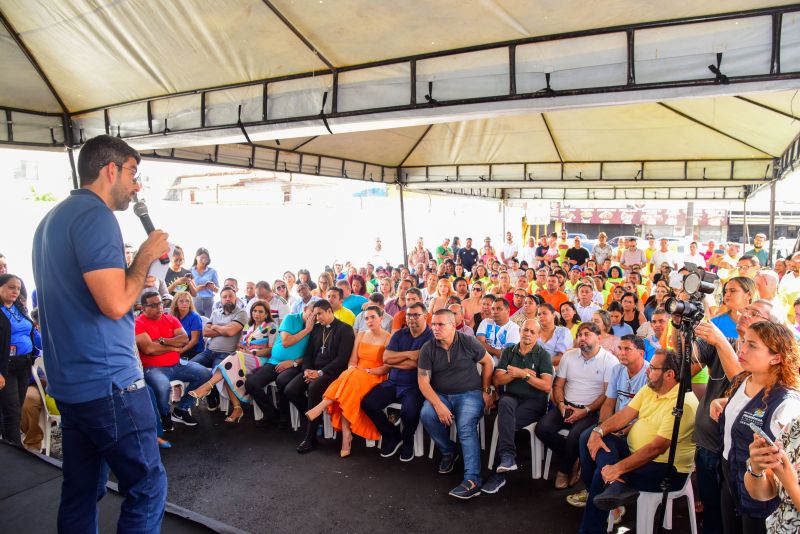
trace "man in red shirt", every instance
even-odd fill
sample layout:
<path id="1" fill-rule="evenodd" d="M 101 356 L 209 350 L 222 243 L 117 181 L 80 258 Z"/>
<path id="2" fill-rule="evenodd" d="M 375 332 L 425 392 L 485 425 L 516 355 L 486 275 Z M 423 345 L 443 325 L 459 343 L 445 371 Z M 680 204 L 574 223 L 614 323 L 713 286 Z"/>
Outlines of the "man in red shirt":
<path id="1" fill-rule="evenodd" d="M 193 400 L 187 393 L 199 387 L 211 378 L 211 371 L 200 364 L 180 359 L 180 351 L 188 341 L 188 337 L 179 320 L 173 316 L 163 313 L 163 308 L 159 294 L 153 291 L 147 291 L 141 298 L 143 312 L 135 321 L 136 343 L 144 371 L 144 377 L 147 384 L 154 392 L 164 431 L 173 430 L 173 422 L 179 422 L 191 426 L 198 425 L 189 410 Z M 188 383 L 183 396 L 175 408 L 170 412 L 171 380 L 179 380 Z"/>

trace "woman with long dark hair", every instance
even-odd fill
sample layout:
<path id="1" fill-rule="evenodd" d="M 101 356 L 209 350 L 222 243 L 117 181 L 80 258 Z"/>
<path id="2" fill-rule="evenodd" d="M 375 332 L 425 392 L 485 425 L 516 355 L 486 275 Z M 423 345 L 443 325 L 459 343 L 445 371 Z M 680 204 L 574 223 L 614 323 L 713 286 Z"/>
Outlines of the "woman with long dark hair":
<path id="1" fill-rule="evenodd" d="M 20 278 L 12 274 L 1 274 L 0 279 L 0 301 L 2 305 L 2 313 L 0 313 L 0 413 L 2 417 L 2 438 L 21 447 L 20 425 L 21 421 L 21 409 L 31 375 L 31 365 L 37 351 L 34 345 L 34 327 L 21 294 L 22 282 Z"/>
<path id="2" fill-rule="evenodd" d="M 202 316 L 210 318 L 213 307 L 214 296 L 219 290 L 219 281 L 217 273 L 214 269 L 209 266 L 211 261 L 209 251 L 205 248 L 200 247 L 197 251 L 192 266 L 191 272 L 197 290 L 197 294 L 194 301 L 197 312 Z"/>

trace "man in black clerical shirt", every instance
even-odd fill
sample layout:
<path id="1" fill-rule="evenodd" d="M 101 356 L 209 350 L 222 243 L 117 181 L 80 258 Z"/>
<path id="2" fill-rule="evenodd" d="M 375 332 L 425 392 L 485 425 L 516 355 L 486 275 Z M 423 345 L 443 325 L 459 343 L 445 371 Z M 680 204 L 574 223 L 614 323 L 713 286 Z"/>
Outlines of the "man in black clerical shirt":
<path id="1" fill-rule="evenodd" d="M 346 367 L 353 348 L 355 336 L 352 327 L 335 318 L 332 307 L 327 300 L 319 300 L 312 305 L 317 322 L 312 331 L 303 358 L 303 373 L 297 376 L 288 383 L 284 391 L 285 397 L 294 404 L 300 413 L 304 413 L 320 403 L 325 390 L 343 371 Z M 297 448 L 298 453 L 306 453 L 315 449 L 317 445 L 316 435 L 320 422 L 320 417 L 313 421 L 309 421 L 305 438 Z"/>

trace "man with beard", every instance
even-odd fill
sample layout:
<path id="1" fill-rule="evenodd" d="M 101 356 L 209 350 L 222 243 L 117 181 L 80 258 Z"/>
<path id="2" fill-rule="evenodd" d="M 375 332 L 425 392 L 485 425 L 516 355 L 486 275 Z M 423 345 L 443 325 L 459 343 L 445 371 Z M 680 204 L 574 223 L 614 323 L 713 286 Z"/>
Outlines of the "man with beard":
<path id="1" fill-rule="evenodd" d="M 472 238 L 468 237 L 465 241 L 465 247 L 458 250 L 457 259 L 464 268 L 465 272 L 469 273 L 477 262 L 479 257 L 477 249 L 472 248 Z"/>
<path id="2" fill-rule="evenodd" d="M 79 154 L 78 169 L 81 187 L 45 215 L 33 239 L 33 270 L 39 298 L 43 348 L 49 392 L 55 398 L 62 417 L 63 478 L 58 523 L 58 532 L 87 532 L 97 530 L 98 500 L 104 495 L 109 466 L 114 471 L 125 500 L 117 525 L 120 531 L 154 532 L 159 530 L 166 498 L 166 477 L 156 441 L 156 417 L 133 346 L 134 332 L 133 306 L 143 288 L 149 265 L 168 251 L 167 235 L 158 229 L 151 232 L 130 264 L 126 265 L 122 236 L 114 211 L 124 211 L 141 187 L 138 171 L 139 153 L 116 137 L 102 135 L 86 141 Z M 117 432 L 101 431 L 122 420 L 128 423 L 117 427 Z"/>
<path id="3" fill-rule="evenodd" d="M 598 420 L 598 413 L 606 398 L 605 393 L 614 368 L 619 363 L 615 356 L 599 345 L 600 330 L 593 322 L 579 324 L 576 336 L 577 347 L 564 352 L 559 363 L 553 391 L 553 401 L 559 409 L 548 412 L 537 425 L 535 432 L 538 438 L 549 448 L 559 453 L 561 458 L 555 483 L 556 489 L 564 489 L 575 484 L 579 477 L 578 463 L 579 449 L 579 437 L 583 431 L 595 425 Z M 570 432 L 566 437 L 558 433 L 564 428 Z"/>
<path id="4" fill-rule="evenodd" d="M 680 385 L 679 379 L 680 359 L 674 352 L 658 349 L 647 369 L 648 386 L 640 390 L 626 407 L 593 429 L 587 445 L 591 465 L 583 467 L 593 474 L 579 533 L 605 533 L 608 510 L 635 502 L 640 491 L 660 492 L 662 479 L 670 472 L 670 491 L 676 491 L 683 487 L 692 469 L 695 448 L 692 439 L 695 417 L 699 402 L 692 392 L 686 392 L 683 415 L 681 419 L 674 465 L 669 472 L 667 462 L 674 423 L 674 409 Z M 632 422 L 632 426 L 626 439 L 616 434 Z"/>
<path id="5" fill-rule="evenodd" d="M 203 327 L 203 337 L 211 338 L 204 351 L 193 357 L 191 361 L 210 369 L 214 368 L 225 358 L 230 354 L 236 351 L 242 330 L 249 321 L 248 313 L 236 305 L 237 298 L 233 288 L 226 286 L 220 292 L 221 307 L 213 310 L 209 322 Z M 219 393 L 215 387 L 206 399 L 208 410 L 213 411 L 219 409 Z"/>

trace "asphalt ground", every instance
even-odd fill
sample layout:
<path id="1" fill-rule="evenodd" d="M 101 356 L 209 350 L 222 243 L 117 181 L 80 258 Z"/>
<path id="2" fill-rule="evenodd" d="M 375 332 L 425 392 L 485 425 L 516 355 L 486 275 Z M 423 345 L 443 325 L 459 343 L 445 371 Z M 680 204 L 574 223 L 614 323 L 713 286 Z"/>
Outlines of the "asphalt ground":
<path id="1" fill-rule="evenodd" d="M 303 431 L 292 431 L 289 426 L 267 426 L 254 421 L 250 412 L 237 424 L 226 424 L 220 412 L 210 413 L 202 406 L 192 410 L 200 425 L 192 428 L 179 424 L 166 437 L 174 444 L 172 449 L 161 451 L 169 482 L 168 501 L 251 533 L 363 533 L 498 532 L 575 533 L 580 523 L 582 511 L 567 504 L 564 497 L 581 488 L 581 484 L 568 490 L 554 490 L 552 480 L 531 479 L 529 435 L 525 432 L 518 433 L 518 471 L 508 474 L 507 483 L 496 495 L 482 495 L 465 502 L 448 496 L 448 492 L 461 481 L 464 466 L 460 462 L 451 474 L 437 474 L 438 453 L 428 460 L 429 437 L 425 439 L 426 455 L 404 464 L 397 456 L 387 459 L 381 458 L 377 448 L 367 448 L 364 439 L 355 437 L 350 457 L 339 458 L 340 440 L 321 439 L 319 449 L 301 456 L 294 450 L 302 439 Z M 681 498 L 674 507 L 673 532 L 689 532 L 686 501 Z M 615 532 L 635 531 L 635 507 L 630 508 Z M 486 451 L 482 453 L 483 478 L 490 474 L 486 467 L 493 419 L 487 419 Z"/>

